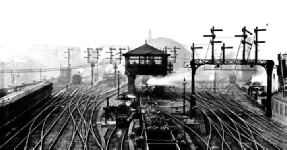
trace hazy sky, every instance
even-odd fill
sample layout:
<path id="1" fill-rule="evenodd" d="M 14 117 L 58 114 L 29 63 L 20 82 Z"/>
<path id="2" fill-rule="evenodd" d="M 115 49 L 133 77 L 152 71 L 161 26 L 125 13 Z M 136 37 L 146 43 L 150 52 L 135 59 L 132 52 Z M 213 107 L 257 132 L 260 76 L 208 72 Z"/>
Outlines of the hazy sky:
<path id="1" fill-rule="evenodd" d="M 259 54 L 262 59 L 276 59 L 279 52 L 286 52 L 285 43 L 287 36 L 287 16 L 286 1 L 254 0 L 197 0 L 121 0 L 59 0 L 49 0 L 45 1 L 39 0 L 0 0 L 0 47 L 1 53 L 8 56 L 11 52 L 24 53 L 34 45 L 41 44 L 45 44 L 49 46 L 78 46 L 82 48 L 99 46 L 107 44 L 110 45 L 139 45 L 144 44 L 144 41 L 148 34 L 149 29 L 151 29 L 153 37 L 166 37 L 174 40 L 182 44 L 190 45 L 193 43 L 208 44 L 209 39 L 202 36 L 205 34 L 210 34 L 210 28 L 213 26 L 224 30 L 224 32 L 218 32 L 218 36 L 227 37 L 233 37 L 237 34 L 241 34 L 242 27 L 246 26 L 248 30 L 252 32 L 257 25 L 260 28 L 266 28 L 267 32 L 260 32 L 259 39 L 268 42 L 259 46 L 261 51 Z M 226 39 L 226 45 L 235 47 L 236 52 L 240 39 L 235 38 Z"/>

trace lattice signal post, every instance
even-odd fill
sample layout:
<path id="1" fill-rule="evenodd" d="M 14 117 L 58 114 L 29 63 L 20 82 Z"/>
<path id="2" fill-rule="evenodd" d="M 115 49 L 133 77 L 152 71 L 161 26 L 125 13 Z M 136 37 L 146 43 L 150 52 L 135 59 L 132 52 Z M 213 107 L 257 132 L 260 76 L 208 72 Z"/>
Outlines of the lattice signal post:
<path id="1" fill-rule="evenodd" d="M 194 98 L 195 93 L 194 89 L 195 85 L 194 79 L 197 68 L 198 68 L 203 65 L 218 65 L 216 64 L 225 65 L 250 65 L 252 68 L 254 65 L 258 65 L 264 67 L 267 73 L 267 94 L 266 109 L 266 113 L 265 115 L 270 118 L 272 115 L 271 99 L 272 93 L 271 88 L 272 90 L 272 73 L 274 65 L 274 61 L 272 60 L 255 60 L 257 59 L 252 60 L 248 59 L 249 60 L 241 59 L 243 60 L 235 59 L 225 59 L 225 56 L 222 57 L 222 59 L 214 59 L 213 57 L 210 59 L 195 59 L 194 56 L 195 50 L 200 48 L 202 47 L 194 47 L 194 42 L 191 48 L 192 52 L 192 59 L 189 64 L 185 64 L 185 68 L 191 68 L 192 74 L 191 73 L 192 83 L 192 89 L 191 102 L 190 106 L 196 105 L 195 100 L 195 96 Z M 257 31 L 265 31 L 265 29 L 258 29 L 256 28 Z M 229 47 L 225 47 L 223 44 L 222 49 L 224 50 Z M 246 31 L 244 27 L 242 31 Z M 242 36 L 246 37 L 245 36 L 246 34 Z"/>

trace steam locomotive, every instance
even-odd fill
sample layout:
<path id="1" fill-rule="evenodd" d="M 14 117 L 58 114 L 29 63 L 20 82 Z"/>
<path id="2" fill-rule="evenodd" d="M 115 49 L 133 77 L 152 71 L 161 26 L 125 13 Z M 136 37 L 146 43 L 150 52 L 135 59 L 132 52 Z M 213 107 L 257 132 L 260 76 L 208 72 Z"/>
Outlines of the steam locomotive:
<path id="1" fill-rule="evenodd" d="M 257 103 L 261 106 L 264 106 L 265 104 L 266 99 L 267 95 L 266 90 L 266 86 L 264 86 L 260 83 L 259 82 L 255 82 L 251 84 L 248 89 L 248 95 L 250 95 L 254 100 Z"/>
<path id="2" fill-rule="evenodd" d="M 82 82 L 82 76 L 78 74 L 76 74 L 72 76 L 72 84 L 81 84 Z"/>
<path id="3" fill-rule="evenodd" d="M 134 112 L 135 108 L 136 110 L 135 103 L 135 96 L 129 95 L 128 95 L 120 100 L 124 101 L 121 104 L 117 106 L 116 113 L 116 125 L 119 126 L 123 126 L 128 125 L 128 124 L 132 119 L 135 113 Z"/>

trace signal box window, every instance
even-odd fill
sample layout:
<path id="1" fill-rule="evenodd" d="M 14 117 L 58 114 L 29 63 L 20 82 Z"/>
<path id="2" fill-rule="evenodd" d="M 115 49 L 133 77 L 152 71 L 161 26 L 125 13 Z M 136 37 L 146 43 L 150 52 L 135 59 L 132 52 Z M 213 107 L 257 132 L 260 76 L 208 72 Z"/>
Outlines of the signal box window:
<path id="1" fill-rule="evenodd" d="M 130 56 L 129 61 L 129 62 L 131 65 L 134 64 L 139 64 L 139 57 L 137 56 Z"/>
<path id="2" fill-rule="evenodd" d="M 154 59 L 153 56 L 146 56 L 146 60 L 148 65 L 152 65 L 154 60 L 152 59 Z"/>
<path id="3" fill-rule="evenodd" d="M 139 59 L 140 64 L 145 64 L 145 57 L 144 56 L 140 56 L 140 61 Z"/>
<path id="4" fill-rule="evenodd" d="M 160 65 L 162 64 L 162 57 L 158 56 L 155 56 L 154 59 L 155 64 Z"/>

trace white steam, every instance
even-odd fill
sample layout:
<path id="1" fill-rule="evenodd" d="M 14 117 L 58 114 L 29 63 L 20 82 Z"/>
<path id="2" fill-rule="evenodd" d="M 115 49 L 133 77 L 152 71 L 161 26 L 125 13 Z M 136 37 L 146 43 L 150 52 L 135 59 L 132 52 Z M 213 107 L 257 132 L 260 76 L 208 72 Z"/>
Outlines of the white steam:
<path id="1" fill-rule="evenodd" d="M 185 77 L 186 81 L 190 81 L 191 75 L 191 73 L 190 72 L 186 70 L 187 71 L 181 72 L 173 73 L 169 75 L 162 77 L 163 76 L 159 77 L 155 77 L 151 78 L 147 81 L 148 85 L 155 86 L 155 85 L 164 86 L 175 86 L 180 87 L 182 86 L 182 82 L 184 79 Z"/>
<path id="2" fill-rule="evenodd" d="M 267 79 L 266 74 L 256 74 L 258 75 L 253 75 L 251 81 L 252 83 L 257 82 L 258 82 L 264 86 L 267 86 Z"/>

